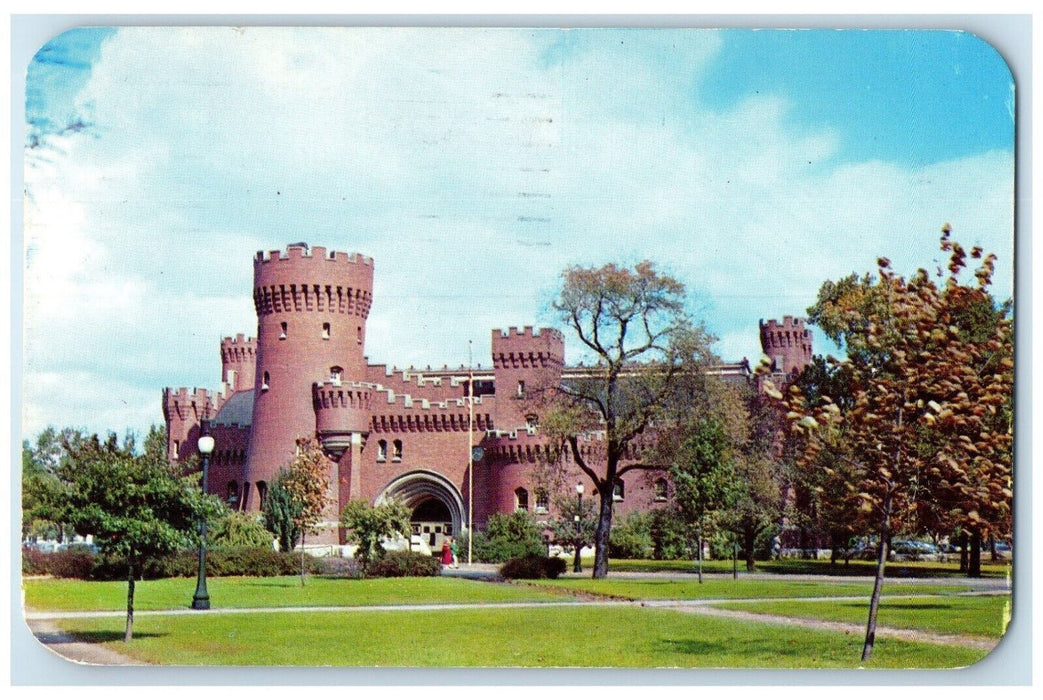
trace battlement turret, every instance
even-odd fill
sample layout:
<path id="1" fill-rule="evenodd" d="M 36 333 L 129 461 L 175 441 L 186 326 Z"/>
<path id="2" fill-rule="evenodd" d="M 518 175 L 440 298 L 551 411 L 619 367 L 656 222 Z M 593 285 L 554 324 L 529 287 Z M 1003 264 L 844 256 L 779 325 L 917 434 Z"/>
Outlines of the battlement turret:
<path id="1" fill-rule="evenodd" d="M 761 344 L 764 352 L 772 362 L 772 371 L 789 375 L 798 374 L 812 359 L 812 331 L 804 327 L 804 320 L 785 315 L 781 323 L 773 319 L 766 322 L 762 319 L 759 323 Z"/>
<path id="2" fill-rule="evenodd" d="M 560 332 L 552 328 L 534 329 L 531 325 L 522 328 L 510 327 L 506 332 L 496 328 L 492 332 L 492 351 L 494 369 L 513 368 L 560 368 L 564 361 L 564 339 Z"/>
<path id="3" fill-rule="evenodd" d="M 232 393 L 253 389 L 256 370 L 257 340 L 240 333 L 233 337 L 224 337 L 221 342 L 222 380 L 229 388 Z"/>
<path id="4" fill-rule="evenodd" d="M 258 321 L 253 418 L 245 480 L 251 483 L 270 482 L 295 454 L 297 438 L 318 433 L 329 455 L 341 455 L 353 439 L 360 440 L 369 422 L 363 415 L 369 400 L 368 390 L 354 390 L 351 383 L 366 381 L 365 327 L 372 301 L 374 261 L 362 255 L 345 253 L 293 242 L 283 251 L 258 252 L 254 260 L 254 298 Z M 333 382 L 314 383 L 317 377 L 329 377 Z"/>

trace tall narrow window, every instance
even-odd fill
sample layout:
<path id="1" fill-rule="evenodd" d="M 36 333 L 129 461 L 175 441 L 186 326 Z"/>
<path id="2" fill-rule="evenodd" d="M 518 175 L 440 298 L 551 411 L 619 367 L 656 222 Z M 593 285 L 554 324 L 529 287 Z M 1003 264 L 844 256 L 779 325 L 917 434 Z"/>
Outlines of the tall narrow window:
<path id="1" fill-rule="evenodd" d="M 173 440 L 172 459 L 176 461 L 179 457 L 180 449 L 180 440 Z"/>
<path id="2" fill-rule="evenodd" d="M 357 329 L 357 342 L 361 344 L 363 340 L 362 326 L 358 326 Z"/>
<path id="3" fill-rule="evenodd" d="M 624 500 L 625 492 L 625 485 L 622 479 L 618 479 L 615 483 L 613 489 L 613 501 L 620 501 Z"/>
<path id="4" fill-rule="evenodd" d="M 343 369 L 338 366 L 334 366 L 330 368 L 330 381 L 336 384 L 341 384 L 341 376 Z"/>
<path id="5" fill-rule="evenodd" d="M 667 500 L 667 492 L 668 486 L 666 478 L 657 478 L 654 483 L 654 501 L 663 501 Z"/>
<path id="6" fill-rule="evenodd" d="M 528 492 L 523 488 L 520 487 L 515 490 L 516 502 L 516 510 L 523 511 L 528 511 Z"/>
<path id="7" fill-rule="evenodd" d="M 537 489 L 535 492 L 535 511 L 538 513 L 544 513 L 548 512 L 549 504 L 548 492 L 544 489 Z"/>
<path id="8" fill-rule="evenodd" d="M 258 494 L 259 503 L 261 511 L 267 511 L 267 483 L 264 481 L 259 481 L 256 483 Z"/>
<path id="9" fill-rule="evenodd" d="M 393 441 L 393 461 L 398 462 L 402 460 L 403 446 L 402 441 L 397 439 Z"/>
<path id="10" fill-rule="evenodd" d="M 517 397 L 521 398 L 525 396 L 525 382 L 519 379 L 517 387 Z"/>
<path id="11" fill-rule="evenodd" d="M 268 371 L 263 371 L 263 377 L 261 389 L 263 391 L 267 391 L 270 387 L 270 376 Z"/>
<path id="12" fill-rule="evenodd" d="M 282 340 L 287 338 L 287 329 L 288 327 L 287 322 L 281 322 L 280 327 L 281 325 L 281 331 L 279 339 Z"/>
<path id="13" fill-rule="evenodd" d="M 330 323 L 327 322 L 322 324 L 322 339 L 330 339 Z"/>
<path id="14" fill-rule="evenodd" d="M 382 439 L 377 442 L 377 455 L 376 459 L 378 462 L 382 462 L 386 461 L 387 455 L 387 441 Z"/>

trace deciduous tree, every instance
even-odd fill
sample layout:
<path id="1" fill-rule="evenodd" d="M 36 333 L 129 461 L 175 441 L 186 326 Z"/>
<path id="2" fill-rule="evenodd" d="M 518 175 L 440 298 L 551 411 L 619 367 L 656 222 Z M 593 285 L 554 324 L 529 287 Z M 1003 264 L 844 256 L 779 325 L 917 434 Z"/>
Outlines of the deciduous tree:
<path id="1" fill-rule="evenodd" d="M 852 351 L 844 365 L 851 388 L 846 407 L 826 394 L 810 405 L 797 387 L 791 387 L 789 416 L 795 430 L 807 439 L 804 460 L 813 461 L 826 449 L 847 464 L 863 510 L 875 516 L 878 545 L 877 567 L 862 658 L 868 660 L 873 646 L 889 539 L 897 519 L 914 517 L 918 505 L 948 509 L 971 533 L 989 533 L 1009 520 L 1011 501 L 1013 350 L 1011 324 L 1005 315 L 974 315 L 967 310 L 992 304 L 988 292 L 996 258 L 975 247 L 968 256 L 982 261 L 971 284 L 961 281 L 969 252 L 951 239 L 948 226 L 944 227 L 940 248 L 948 257 L 947 274 L 939 270 L 935 278 L 922 269 L 908 279 L 896 274 L 887 259 L 879 259 L 877 278 L 865 281 L 863 291 L 850 297 L 859 302 L 835 308 Z M 835 437 L 842 434 L 844 450 L 835 450 Z"/>
<path id="2" fill-rule="evenodd" d="M 291 511 L 301 539 L 301 585 L 305 584 L 304 548 L 306 533 L 317 534 L 330 500 L 330 463 L 318 441 L 313 438 L 298 438 L 296 442 L 297 446 L 297 454 L 288 467 L 281 483 L 294 507 Z"/>
<path id="3" fill-rule="evenodd" d="M 602 578 L 608 574 L 608 556 L 614 504 L 613 494 L 620 477 L 634 469 L 661 469 L 665 465 L 642 460 L 635 452 L 637 441 L 688 378 L 702 377 L 699 367 L 710 363 L 712 337 L 685 313 L 685 288 L 681 282 L 657 271 L 652 263 L 645 261 L 631 269 L 610 264 L 597 268 L 571 267 L 564 271 L 562 288 L 553 307 L 565 325 L 572 330 L 595 363 L 585 378 L 577 378 L 557 387 L 547 387 L 553 404 L 540 424 L 545 433 L 562 441 L 576 467 L 594 483 L 599 499 L 593 578 Z M 597 449 L 581 449 L 581 439 L 589 434 L 597 434 Z"/>
<path id="4" fill-rule="evenodd" d="M 56 521 L 70 524 L 80 536 L 90 535 L 103 553 L 121 559 L 126 563 L 128 588 L 125 641 L 132 640 L 135 579 L 145 558 L 162 556 L 192 544 L 196 536 L 197 517 L 205 517 L 220 508 L 216 498 L 201 494 L 197 474 L 190 474 L 191 464 L 170 466 L 161 450 L 135 454 L 132 440 L 120 445 L 114 434 L 103 443 L 95 436 L 74 445 L 70 442 L 62 443 L 65 456 L 54 472 L 64 485 L 59 495 L 60 501 L 45 504 Z"/>
<path id="5" fill-rule="evenodd" d="M 348 503 L 342 511 L 340 522 L 347 532 L 347 542 L 358 545 L 354 557 L 364 575 L 368 572 L 371 562 L 382 558 L 385 552 L 381 541 L 399 536 L 409 539 L 411 531 L 411 510 L 404 504 L 391 500 L 373 506 L 364 501 L 355 500 Z"/>

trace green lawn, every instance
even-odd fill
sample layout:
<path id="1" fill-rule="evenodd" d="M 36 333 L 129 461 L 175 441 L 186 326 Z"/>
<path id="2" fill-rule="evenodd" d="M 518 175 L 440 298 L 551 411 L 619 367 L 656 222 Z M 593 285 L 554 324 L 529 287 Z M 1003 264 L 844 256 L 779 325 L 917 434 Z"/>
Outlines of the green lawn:
<path id="1" fill-rule="evenodd" d="M 373 579 L 364 580 L 310 576 L 303 588 L 297 576 L 265 578 L 241 577 L 208 578 L 207 586 L 213 608 L 287 607 L 300 606 L 353 606 L 431 603 L 515 602 L 562 599 L 562 594 L 547 590 L 445 577 Z M 23 581 L 24 601 L 27 609 L 42 611 L 85 611 L 122 610 L 126 608 L 127 585 L 125 581 L 93 582 L 65 579 L 29 579 Z M 151 610 L 189 608 L 196 585 L 195 579 L 180 578 L 137 582 L 135 589 L 135 610 Z"/>
<path id="2" fill-rule="evenodd" d="M 828 559 L 782 559 L 756 562 L 756 571 L 768 573 L 849 576 L 874 576 L 876 562 L 852 560 L 847 566 L 840 560 L 836 566 L 832 566 Z M 893 562 L 886 565 L 886 577 L 933 577 L 966 578 L 966 574 L 959 572 L 958 561 L 950 562 Z M 657 572 L 676 572 L 693 573 L 697 570 L 695 562 L 688 560 L 622 560 L 612 559 L 609 564 L 610 576 L 612 571 Z M 982 561 L 982 576 L 988 578 L 1006 577 L 1011 569 L 1011 562 L 992 563 Z M 731 573 L 733 569 L 731 560 L 703 561 L 703 573 Z M 589 571 L 593 564 L 593 558 L 584 558 L 584 570 Z M 745 572 L 745 563 L 741 560 L 738 565 L 740 576 Z"/>
<path id="3" fill-rule="evenodd" d="M 137 617 L 133 642 L 122 644 L 123 617 L 57 620 L 66 631 L 148 663 L 186 665 L 500 667 L 858 668 L 862 636 L 718 619 L 669 611 L 627 606 L 480 610 L 361 612 L 280 612 Z M 950 668 L 970 665 L 984 656 L 984 652 L 963 648 L 903 642 L 878 638 L 869 668 Z"/>
<path id="4" fill-rule="evenodd" d="M 725 598 L 790 598 L 832 596 L 870 596 L 872 589 L 872 583 L 840 583 L 829 581 L 799 581 L 782 578 L 778 580 L 717 578 L 704 580 L 702 584 L 690 579 L 678 580 L 664 579 L 650 580 L 615 579 L 572 578 L 529 582 L 534 586 L 554 590 L 583 592 L 634 600 L 651 600 Z M 884 592 L 888 595 L 918 593 L 950 593 L 972 590 L 953 581 L 941 585 L 923 584 L 888 584 Z"/>
<path id="5" fill-rule="evenodd" d="M 1004 633 L 1009 615 L 1010 596 L 946 596 L 926 598 L 884 598 L 879 609 L 878 625 L 891 627 L 924 630 L 944 634 L 970 635 L 999 639 Z M 821 619 L 864 624 L 868 616 L 868 596 L 864 602 L 847 601 L 821 602 L 792 600 L 767 604 L 757 603 L 726 603 L 717 607 L 793 617 Z"/>

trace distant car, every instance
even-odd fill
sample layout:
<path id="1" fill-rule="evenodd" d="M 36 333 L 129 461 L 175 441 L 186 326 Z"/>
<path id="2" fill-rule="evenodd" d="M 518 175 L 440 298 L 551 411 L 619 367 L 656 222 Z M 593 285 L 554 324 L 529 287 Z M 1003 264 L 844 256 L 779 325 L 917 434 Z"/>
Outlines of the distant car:
<path id="1" fill-rule="evenodd" d="M 938 547 L 932 543 L 915 540 L 892 540 L 891 553 L 892 559 L 899 561 L 913 561 L 934 560 L 938 558 L 940 551 Z"/>

